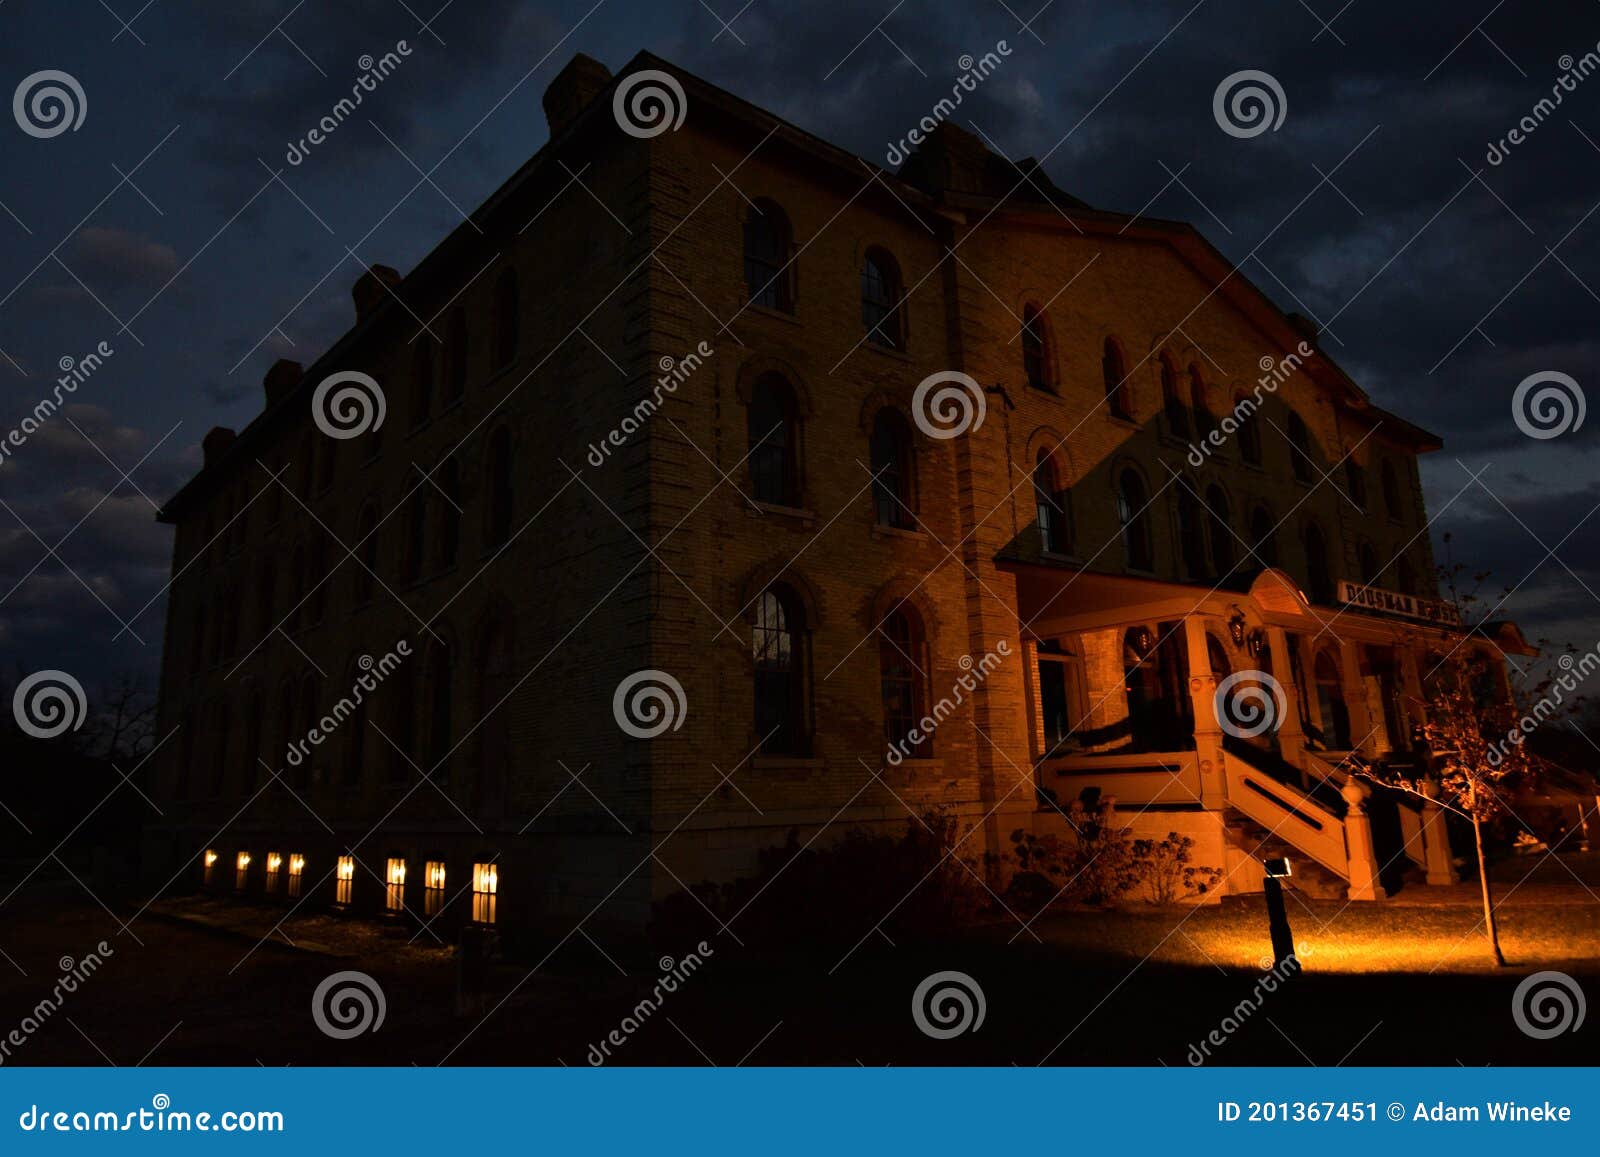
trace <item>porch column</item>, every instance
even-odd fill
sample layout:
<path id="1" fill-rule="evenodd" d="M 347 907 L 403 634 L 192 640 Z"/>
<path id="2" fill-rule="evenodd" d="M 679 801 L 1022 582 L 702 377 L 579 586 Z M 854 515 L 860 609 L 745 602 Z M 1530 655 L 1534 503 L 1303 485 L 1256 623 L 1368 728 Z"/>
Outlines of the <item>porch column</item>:
<path id="1" fill-rule="evenodd" d="M 1460 877 L 1454 866 L 1448 838 L 1445 813 L 1436 800 L 1440 785 L 1438 781 L 1430 778 L 1424 785 L 1427 796 L 1421 808 L 1421 828 L 1426 866 L 1426 882 L 1430 885 L 1449 885 L 1459 883 Z"/>
<path id="2" fill-rule="evenodd" d="M 1386 892 L 1379 881 L 1378 864 L 1372 838 L 1370 819 L 1366 813 L 1365 802 L 1371 792 L 1352 777 L 1341 790 L 1347 808 L 1345 832 L 1348 857 L 1349 885 L 1348 898 L 1352 900 L 1377 900 L 1386 898 Z"/>
<path id="3" fill-rule="evenodd" d="M 1273 677 L 1283 692 L 1285 708 L 1283 719 L 1279 721 L 1277 732 L 1280 754 L 1286 762 L 1301 768 L 1302 786 L 1306 786 L 1303 753 L 1305 737 L 1301 727 L 1299 701 L 1300 691 L 1293 677 L 1293 667 L 1288 647 L 1286 630 L 1281 627 L 1270 626 L 1266 628 Z"/>
<path id="4" fill-rule="evenodd" d="M 1368 759 L 1377 758 L 1377 735 L 1369 708 L 1366 684 L 1361 672 L 1360 645 L 1351 641 L 1341 640 L 1339 645 L 1341 660 L 1341 677 L 1355 750 Z"/>
<path id="5" fill-rule="evenodd" d="M 1202 804 L 1211 809 L 1220 808 L 1226 796 L 1222 741 L 1223 734 L 1216 712 L 1215 694 L 1217 683 L 1210 665 L 1204 620 L 1197 615 L 1192 614 L 1184 618 L 1184 634 L 1190 675 L 1189 684 L 1194 722 L 1194 735 L 1201 786 Z"/>
<path id="6" fill-rule="evenodd" d="M 1021 641 L 1021 657 L 1023 664 L 1023 680 L 1030 741 L 1030 753 L 1036 761 L 1045 753 L 1045 734 L 1042 710 L 1037 655 L 1037 642 L 1024 637 Z"/>
<path id="7" fill-rule="evenodd" d="M 1398 657 L 1403 694 L 1402 699 L 1403 721 L 1408 733 L 1404 738 L 1406 745 L 1410 746 L 1412 728 L 1424 720 L 1422 705 L 1424 698 L 1416 649 L 1409 646 L 1400 646 L 1395 649 Z"/>

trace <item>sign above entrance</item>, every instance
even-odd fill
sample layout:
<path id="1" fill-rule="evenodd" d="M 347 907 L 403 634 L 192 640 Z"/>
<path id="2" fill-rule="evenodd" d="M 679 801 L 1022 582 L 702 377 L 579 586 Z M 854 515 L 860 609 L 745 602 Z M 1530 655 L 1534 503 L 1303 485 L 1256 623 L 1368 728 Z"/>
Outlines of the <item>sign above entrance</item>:
<path id="1" fill-rule="evenodd" d="M 1461 618 L 1457 609 L 1452 603 L 1423 599 L 1406 594 L 1340 580 L 1337 590 L 1338 601 L 1352 607 L 1382 613 L 1393 614 L 1426 622 L 1458 627 Z"/>

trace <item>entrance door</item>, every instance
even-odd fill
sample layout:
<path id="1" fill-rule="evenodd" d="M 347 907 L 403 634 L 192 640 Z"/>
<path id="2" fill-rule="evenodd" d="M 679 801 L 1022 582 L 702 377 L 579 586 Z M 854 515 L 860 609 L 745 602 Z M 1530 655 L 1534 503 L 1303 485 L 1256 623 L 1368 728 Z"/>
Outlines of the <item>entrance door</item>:
<path id="1" fill-rule="evenodd" d="M 1349 716 L 1338 664 L 1329 652 L 1325 650 L 1317 656 L 1313 667 L 1319 708 L 1322 719 L 1322 738 L 1324 747 L 1331 750 L 1348 751 L 1351 747 Z"/>

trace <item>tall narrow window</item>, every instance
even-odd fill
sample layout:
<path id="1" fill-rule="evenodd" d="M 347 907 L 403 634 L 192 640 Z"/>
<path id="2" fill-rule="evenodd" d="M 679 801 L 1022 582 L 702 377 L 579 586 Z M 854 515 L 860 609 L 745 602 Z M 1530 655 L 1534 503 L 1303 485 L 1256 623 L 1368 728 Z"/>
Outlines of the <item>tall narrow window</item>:
<path id="1" fill-rule="evenodd" d="M 430 658 L 428 688 L 430 698 L 429 715 L 428 746 L 423 772 L 431 776 L 435 784 L 442 786 L 448 783 L 450 778 L 450 758 L 454 742 L 453 719 L 453 665 L 450 647 L 442 641 L 433 645 Z"/>
<path id="2" fill-rule="evenodd" d="M 1235 404 L 1238 428 L 1237 433 L 1242 459 L 1248 464 L 1259 467 L 1262 463 L 1261 439 L 1255 411 L 1251 409 L 1247 414 L 1239 408 L 1246 400 L 1245 395 L 1241 393 L 1235 396 Z"/>
<path id="3" fill-rule="evenodd" d="M 1041 449 L 1037 455 L 1033 475 L 1033 485 L 1041 549 L 1048 553 L 1064 555 L 1072 553 L 1072 529 L 1066 492 L 1061 485 L 1055 466 L 1048 451 Z"/>
<path id="4" fill-rule="evenodd" d="M 1206 502 L 1212 558 L 1216 576 L 1220 579 L 1225 577 L 1231 572 L 1234 562 L 1234 536 L 1231 526 L 1230 511 L 1227 499 L 1220 486 L 1211 485 L 1206 492 Z"/>
<path id="5" fill-rule="evenodd" d="M 1189 376 L 1190 398 L 1197 438 L 1204 440 L 1215 430 L 1216 422 L 1208 404 L 1206 388 L 1198 364 L 1191 364 L 1188 371 Z"/>
<path id="6" fill-rule="evenodd" d="M 1117 509 L 1128 566 L 1133 569 L 1145 571 L 1153 570 L 1153 561 L 1147 514 L 1147 493 L 1143 480 L 1135 470 L 1126 467 L 1120 475 L 1116 497 Z"/>
<path id="7" fill-rule="evenodd" d="M 436 547 L 438 569 L 445 570 L 454 566 L 458 560 L 462 511 L 462 494 L 459 461 L 454 457 L 450 457 L 437 472 L 439 524 L 439 532 Z"/>
<path id="8" fill-rule="evenodd" d="M 466 312 L 462 306 L 456 306 L 451 312 L 448 320 L 445 349 L 446 365 L 443 406 L 448 407 L 464 397 L 468 373 L 469 342 Z"/>
<path id="9" fill-rule="evenodd" d="M 1164 411 L 1169 435 L 1187 441 L 1190 436 L 1189 412 L 1180 393 L 1176 369 L 1169 357 L 1163 354 L 1160 360 L 1160 377 Z"/>
<path id="10" fill-rule="evenodd" d="M 932 753 L 931 737 L 917 728 L 926 710 L 927 662 L 926 649 L 921 622 L 913 610 L 903 605 L 890 613 L 879 626 L 880 683 L 886 742 L 904 758 L 928 758 Z"/>
<path id="11" fill-rule="evenodd" d="M 1402 593 L 1414 596 L 1420 594 L 1416 571 L 1408 557 L 1401 555 L 1396 562 L 1396 572 L 1398 585 Z"/>
<path id="12" fill-rule="evenodd" d="M 1128 382 L 1122 351 L 1115 339 L 1107 338 L 1103 347 L 1102 367 L 1105 395 L 1111 415 L 1126 420 L 1132 420 L 1131 386 Z"/>
<path id="13" fill-rule="evenodd" d="M 1367 494 L 1366 475 L 1364 467 L 1351 458 L 1347 458 L 1346 467 L 1347 487 L 1351 501 L 1359 508 L 1364 511 L 1367 507 Z"/>
<path id="14" fill-rule="evenodd" d="M 308 737 L 318 724 L 321 698 L 319 681 L 314 674 L 307 674 L 301 681 L 300 701 L 301 715 L 300 737 Z M 315 760 L 318 751 L 317 747 L 311 747 L 303 762 L 293 770 L 292 779 L 297 790 L 303 791 L 319 783 L 320 778 Z"/>
<path id="15" fill-rule="evenodd" d="M 335 904 L 346 907 L 351 904 L 353 896 L 354 862 L 352 855 L 342 855 L 337 858 L 335 884 Z"/>
<path id="16" fill-rule="evenodd" d="M 515 360 L 518 352 L 520 336 L 520 298 L 518 281 L 514 269 L 507 267 L 501 271 L 496 282 L 494 299 L 495 335 L 495 368 L 503 368 Z"/>
<path id="17" fill-rule="evenodd" d="M 862 320 L 870 342 L 899 351 L 905 346 L 901 308 L 902 289 L 898 267 L 891 256 L 880 248 L 867 251 L 861 271 L 861 290 Z"/>
<path id="18" fill-rule="evenodd" d="M 434 353 L 431 336 L 423 335 L 416 338 L 413 356 L 411 391 L 410 421 L 413 428 L 421 425 L 428 421 L 431 415 L 434 372 Z"/>
<path id="19" fill-rule="evenodd" d="M 352 712 L 344 728 L 346 732 L 343 768 L 341 778 L 345 787 L 357 787 L 362 783 L 366 759 L 367 706 L 364 697 Z M 360 677 L 359 665 L 352 673 L 352 682 Z"/>
<path id="20" fill-rule="evenodd" d="M 1303 419 L 1296 413 L 1291 412 L 1288 419 L 1287 432 L 1290 448 L 1291 463 L 1295 479 L 1303 482 L 1310 482 L 1313 474 L 1309 431 Z"/>
<path id="21" fill-rule="evenodd" d="M 424 917 L 436 916 L 442 909 L 445 901 L 446 865 L 444 861 L 438 860 L 426 861 L 424 883 Z"/>
<path id="22" fill-rule="evenodd" d="M 1363 543 L 1359 550 L 1361 580 L 1364 585 L 1370 586 L 1377 583 L 1380 575 L 1380 569 L 1376 550 L 1368 543 Z"/>
<path id="23" fill-rule="evenodd" d="M 375 575 L 378 563 L 378 531 L 377 510 L 370 504 L 364 507 L 358 520 L 356 554 L 357 564 L 353 573 L 354 592 L 357 604 L 365 604 L 372 599 L 376 583 Z"/>
<path id="24" fill-rule="evenodd" d="M 871 463 L 876 521 L 879 525 L 909 530 L 914 525 L 913 504 L 911 437 L 908 423 L 897 410 L 885 406 L 874 418 L 870 442 Z"/>
<path id="25" fill-rule="evenodd" d="M 510 435 L 508 429 L 502 426 L 496 429 L 489 439 L 487 459 L 487 480 L 486 543 L 492 547 L 504 544 L 511 535 L 514 508 Z"/>
<path id="26" fill-rule="evenodd" d="M 750 303 L 787 313 L 795 311 L 788 266 L 791 244 L 791 234 L 788 220 L 780 208 L 769 200 L 755 202 L 745 222 L 743 240 L 747 298 Z"/>
<path id="27" fill-rule="evenodd" d="M 747 416 L 747 424 L 751 450 L 749 461 L 754 498 L 776 505 L 795 507 L 800 506 L 798 455 L 798 424 L 794 394 L 787 382 L 777 375 L 767 375 L 754 384 Z"/>
<path id="28" fill-rule="evenodd" d="M 497 906 L 498 872 L 496 863 L 473 863 L 472 892 L 472 922 L 491 926 L 497 922 Z"/>
<path id="29" fill-rule="evenodd" d="M 1192 580 L 1200 580 L 1208 575 L 1205 534 L 1202 524 L 1201 505 L 1199 499 L 1186 481 L 1178 484 L 1177 504 L 1179 544 L 1187 577 Z"/>
<path id="30" fill-rule="evenodd" d="M 1260 563 L 1267 568 L 1279 566 L 1277 544 L 1274 527 L 1274 521 L 1269 511 L 1265 507 L 1257 506 L 1251 516 L 1250 531 L 1253 552 Z"/>
<path id="31" fill-rule="evenodd" d="M 429 484 L 424 483 L 412 493 L 408 503 L 405 522 L 405 536 L 402 559 L 402 579 L 407 582 L 414 582 L 420 579 L 423 569 L 426 525 L 428 516 L 426 495 L 422 487 Z"/>
<path id="32" fill-rule="evenodd" d="M 1392 461 L 1384 459 L 1381 469 L 1381 483 L 1387 516 L 1392 520 L 1397 521 L 1402 519 L 1403 513 L 1400 487 L 1396 471 Z"/>
<path id="33" fill-rule="evenodd" d="M 1307 527 L 1304 538 L 1308 584 L 1312 602 L 1322 605 L 1330 605 L 1334 600 L 1334 586 L 1325 539 L 1319 527 L 1314 524 Z"/>
<path id="34" fill-rule="evenodd" d="M 383 694 L 387 696 L 385 714 L 389 721 L 389 739 L 393 745 L 386 743 L 382 752 L 383 766 L 387 773 L 384 778 L 390 786 L 401 784 L 408 777 L 413 763 L 417 758 L 418 713 L 416 667 L 408 661 L 385 681 Z"/>
<path id="35" fill-rule="evenodd" d="M 1025 375 L 1028 384 L 1034 388 L 1050 391 L 1054 390 L 1051 351 L 1047 324 L 1041 311 L 1030 303 L 1024 307 L 1020 337 Z"/>
<path id="36" fill-rule="evenodd" d="M 800 628 L 802 622 L 797 598 L 789 588 L 780 585 L 766 589 L 758 599 L 752 640 L 756 734 L 763 754 L 800 756 L 808 754 L 804 691 L 806 672 L 805 640 Z"/>
<path id="37" fill-rule="evenodd" d="M 276 579 L 274 562 L 269 558 L 263 562 L 258 579 L 257 594 L 258 609 L 257 616 L 260 634 L 263 638 L 277 626 L 274 617 Z"/>
<path id="38" fill-rule="evenodd" d="M 326 606 L 326 598 L 329 582 L 326 537 L 320 534 L 311 542 L 308 580 L 310 584 L 307 597 L 308 620 L 313 625 L 323 622 Z"/>

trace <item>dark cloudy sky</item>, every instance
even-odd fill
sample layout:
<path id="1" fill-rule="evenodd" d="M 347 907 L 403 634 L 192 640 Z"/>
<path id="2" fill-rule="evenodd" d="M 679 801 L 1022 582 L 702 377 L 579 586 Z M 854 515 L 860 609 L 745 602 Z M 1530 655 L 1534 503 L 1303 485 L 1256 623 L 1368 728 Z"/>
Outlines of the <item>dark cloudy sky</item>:
<path id="1" fill-rule="evenodd" d="M 1380 403 L 1442 434 L 1447 447 L 1423 464 L 1435 532 L 1454 531 L 1456 557 L 1520 587 L 1507 609 L 1531 630 L 1591 647 L 1600 635 L 1600 514 L 1600 471 L 1594 456 L 1600 414 L 1561 438 L 1533 441 L 1511 420 L 1512 391 L 1530 373 L 1561 371 L 1590 391 L 1600 386 L 1600 74 L 1582 83 L 1498 166 L 1484 156 L 1600 38 L 1597 1 L 1204 0 L 1174 3 L 884 0 L 675 0 L 536 3 L 442 0 L 105 0 L 9 0 L 0 7 L 0 96 L 43 69 L 66 71 L 83 87 L 88 111 L 79 130 L 37 140 L 0 115 L 0 439 L 51 389 L 59 363 L 108 342 L 114 353 L 65 410 L 0 463 L 0 657 L 8 668 L 65 667 L 88 681 L 117 669 L 153 669 L 160 647 L 170 536 L 151 514 L 198 465 L 200 437 L 214 424 L 242 427 L 259 408 L 261 372 L 280 355 L 309 363 L 351 320 L 356 258 L 408 268 L 545 140 L 542 89 L 577 50 L 617 68 L 643 47 L 874 161 L 952 86 L 960 58 L 1008 42 L 1013 54 L 957 115 L 1013 157 L 1039 155 L 1056 184 L 1096 206 L 1192 220 L 1267 292 L 1329 325 L 1325 346 Z M 1288 112 L 1278 131 L 1238 140 L 1218 130 L 1211 103 L 1218 82 L 1239 69 L 1266 70 L 1283 84 Z M 288 167 L 284 150 L 351 88 L 365 54 L 379 56 L 404 38 L 413 54 L 306 163 Z"/>

